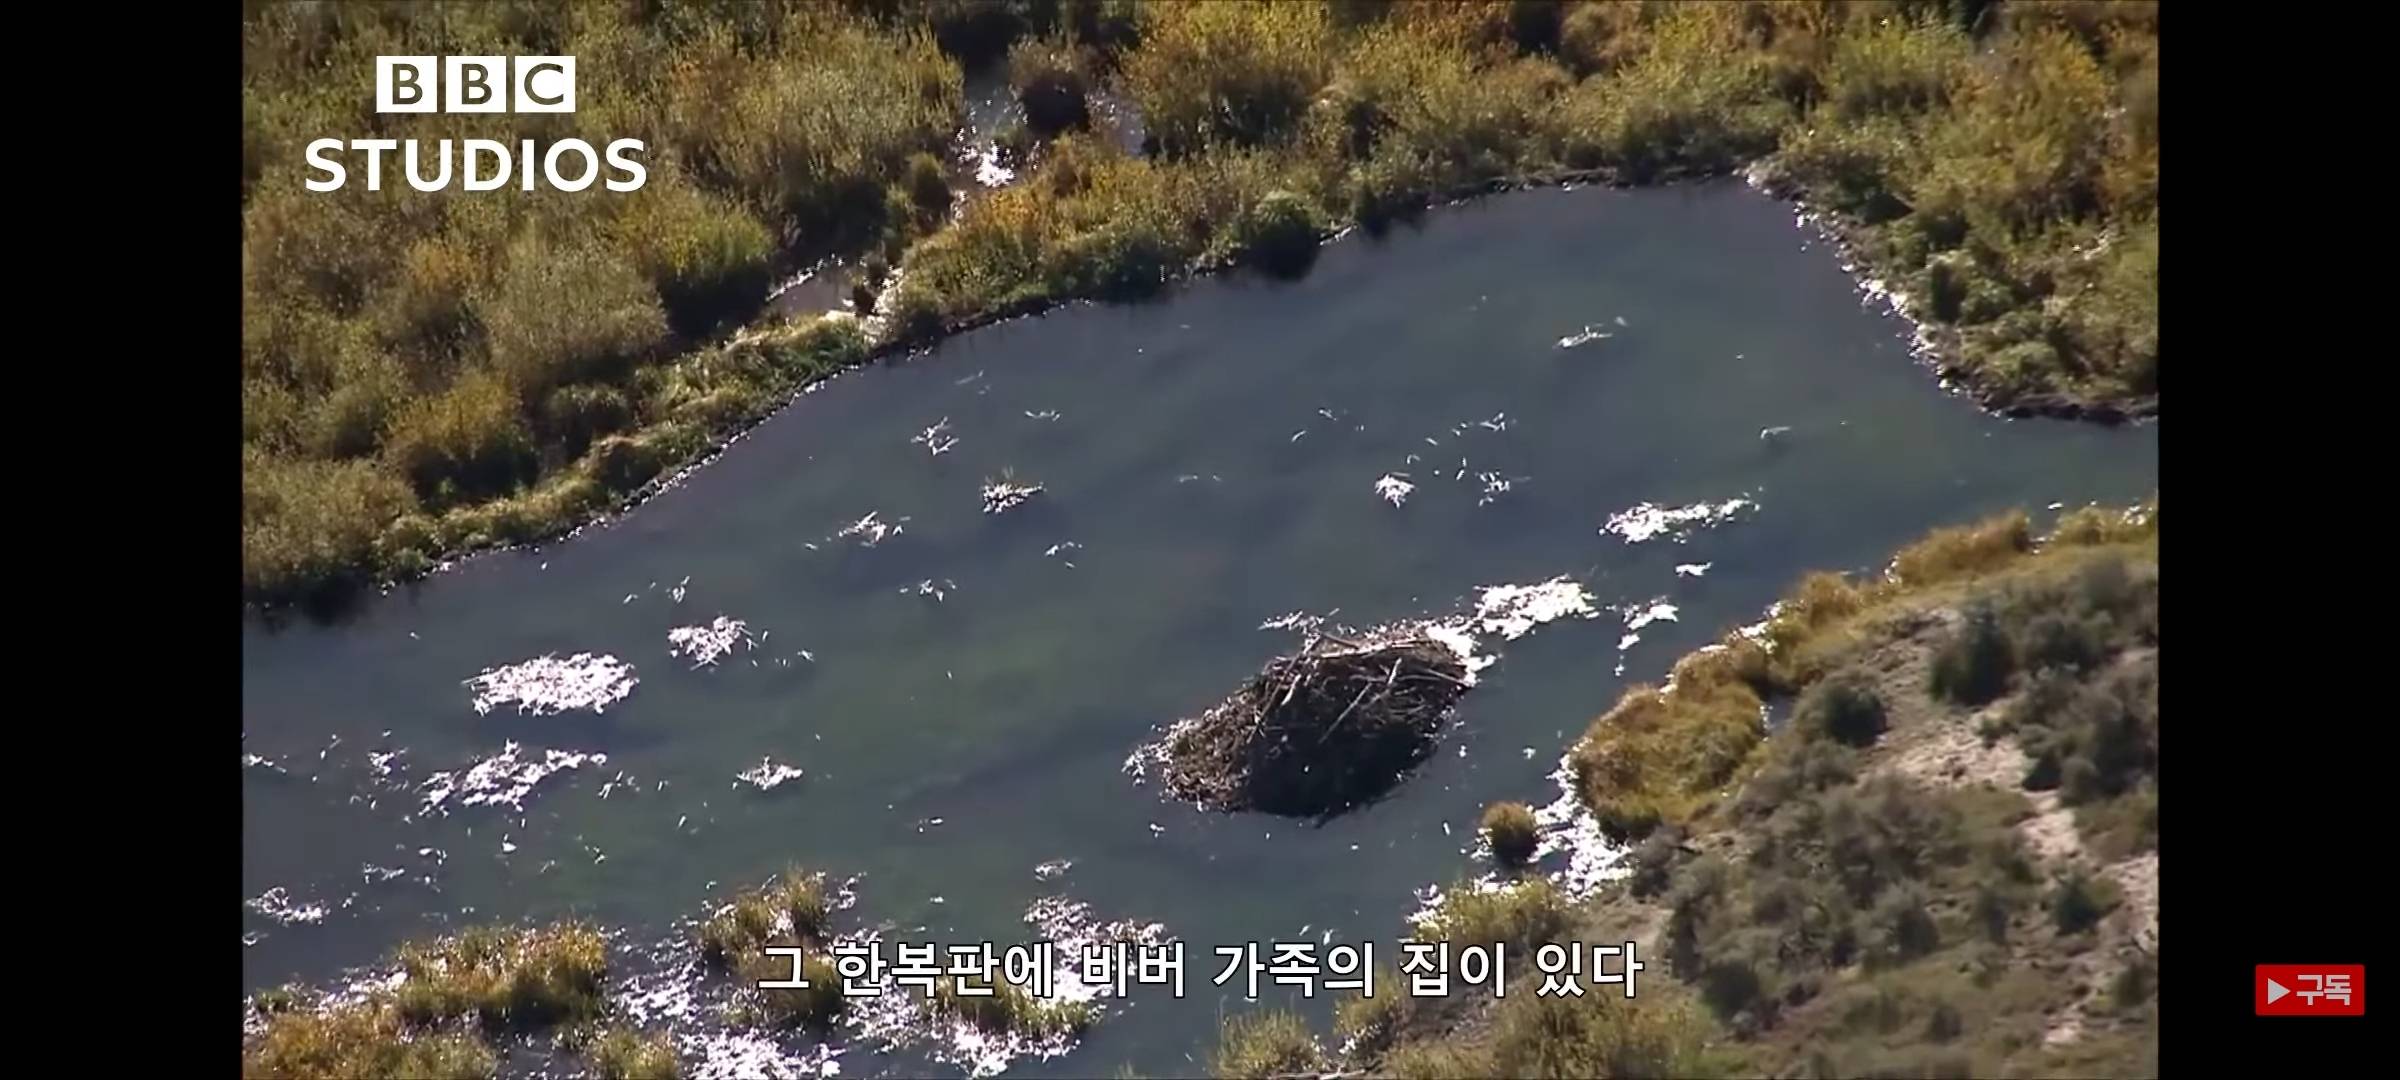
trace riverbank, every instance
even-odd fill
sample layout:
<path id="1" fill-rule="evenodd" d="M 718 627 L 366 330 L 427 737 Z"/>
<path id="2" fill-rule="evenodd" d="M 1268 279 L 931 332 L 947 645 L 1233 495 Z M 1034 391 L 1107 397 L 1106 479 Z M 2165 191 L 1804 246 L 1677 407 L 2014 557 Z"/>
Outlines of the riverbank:
<path id="1" fill-rule="evenodd" d="M 1215 1064 L 1221 1076 L 1263 1075 L 1261 1060 L 1364 1075 L 2135 1075 L 2156 1071 L 2158 937 L 2156 503 L 2131 510 L 2077 510 L 2039 539 L 2018 514 L 1936 533 L 1897 554 L 1887 572 L 1858 579 L 1812 575 L 1756 623 L 1678 661 L 1665 688 L 1634 687 L 1570 751 L 1577 788 L 1607 829 L 1633 842 L 1628 875 L 1575 906 L 1564 905 L 1540 876 L 1479 901 L 1510 913 L 1475 939 L 1635 944 L 1646 961 L 1638 1006 L 1585 976 L 1585 997 L 1543 997 L 1517 985 L 1497 1003 L 1348 1002 L 1327 1041 L 1297 1022 L 1229 1026 Z M 1745 737 L 1727 742 L 1715 708 L 1735 695 Z"/>
<path id="2" fill-rule="evenodd" d="M 551 21 L 471 14 L 254 18 L 246 68 L 244 604 L 336 601 L 477 550 L 550 540 L 639 501 L 828 373 L 1072 298 L 1144 296 L 1194 272 L 1245 264 L 1292 273 L 1315 240 L 1353 225 L 1379 229 L 1462 193 L 1575 178 L 1632 184 L 1751 169 L 1761 184 L 1823 210 L 1866 274 L 1903 298 L 1942 370 L 1994 410 L 2106 420 L 2155 414 L 2155 9 L 2124 5 L 1994 4 L 1961 23 L 1904 24 L 1913 6 L 1566 4 L 1181 6 L 1087 3 L 1042 18 L 1035 5 L 906 8 L 885 22 L 834 9 L 636 22 L 585 11 Z M 324 95 L 299 95 L 299 74 L 434 35 L 509 53 L 528 33 L 590 47 L 594 125 L 652 133 L 667 162 L 647 190 L 584 222 L 551 198 L 499 199 L 496 213 L 426 209 L 399 192 L 302 198 L 282 134 L 330 123 Z M 1075 132 L 1021 138 L 1031 160 L 1017 181 L 958 212 L 936 158 L 961 120 L 959 60 L 1052 35 L 1074 39 L 1078 78 L 1122 87 L 1143 112 L 1155 152 L 1142 156 Z M 773 320 L 750 329 L 777 265 L 822 250 L 863 253 L 880 289 L 871 322 Z M 812 129 L 777 128 L 776 95 L 833 86 L 850 106 Z M 700 123 L 688 105 L 715 95 L 733 101 Z M 416 134 L 416 118 L 380 117 L 380 133 Z"/>

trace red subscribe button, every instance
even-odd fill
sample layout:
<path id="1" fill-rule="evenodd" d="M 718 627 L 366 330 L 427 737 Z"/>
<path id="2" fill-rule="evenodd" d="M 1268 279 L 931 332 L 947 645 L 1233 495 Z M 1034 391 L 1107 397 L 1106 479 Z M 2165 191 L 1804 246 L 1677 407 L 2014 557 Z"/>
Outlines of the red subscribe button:
<path id="1" fill-rule="evenodd" d="M 2254 980 L 2255 1014 L 2261 1016 L 2359 1016 L 2364 1014 L 2364 965 L 2258 964 Z"/>

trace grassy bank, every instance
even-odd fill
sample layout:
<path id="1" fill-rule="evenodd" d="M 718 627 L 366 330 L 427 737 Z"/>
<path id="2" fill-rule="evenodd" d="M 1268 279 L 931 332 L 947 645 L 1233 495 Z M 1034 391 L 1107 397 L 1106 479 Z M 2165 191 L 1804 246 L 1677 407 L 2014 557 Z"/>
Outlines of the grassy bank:
<path id="1" fill-rule="evenodd" d="M 482 1079 L 497 1074 L 502 1046 L 517 1038 L 552 1033 L 558 1049 L 582 1064 L 590 1075 L 615 1080 L 672 1080 L 681 1073 L 672 1045 L 663 1035 L 644 1035 L 614 1023 L 604 994 L 608 942 L 596 929 L 576 922 L 536 927 L 487 927 L 401 947 L 392 958 L 400 980 L 355 997 L 338 1000 L 292 989 L 255 994 L 243 1044 L 242 1075 L 253 1080 L 378 1080 L 382 1078 Z"/>
<path id="2" fill-rule="evenodd" d="M 1994 405 L 2055 412 L 2089 403 L 2138 412 L 2156 402 L 2157 8 L 2133 2 L 1553 3 L 1131 3 L 1124 0 L 858 0 L 841 5 L 257 5 L 244 18 L 243 597 L 271 605 L 344 596 L 362 584 L 408 577 L 455 553 L 557 535 L 635 497 L 815 379 L 892 346 L 1073 296 L 1141 297 L 1192 271 L 1224 265 L 1302 272 L 1320 235 L 1355 222 L 1377 229 L 1449 196 L 1494 183 L 1582 175 L 1638 184 L 1755 166 L 1762 179 L 1828 210 L 1866 268 L 1910 297 L 1952 371 Z M 345 138 L 643 138 L 649 181 L 640 192 L 419 192 L 389 173 L 382 191 L 305 192 L 302 145 L 330 133 Z M 556 117 L 373 113 L 376 54 L 576 54 L 580 110 Z M 938 155 L 962 119 L 962 62 L 1005 61 L 1030 123 L 1009 138 L 1029 163 L 1019 183 L 957 210 Z M 774 326 L 759 315 L 774 277 L 829 253 L 860 258 L 878 335 L 850 320 Z M 1122 93 L 1145 114 L 1154 152 L 1134 157 L 1091 135 L 1085 97 L 1097 85 Z"/>
<path id="3" fill-rule="evenodd" d="M 1763 622 L 1681 660 L 1666 691 L 1637 687 L 1572 749 L 1585 801 L 1633 848 L 1629 877 L 1566 909 L 1539 879 L 1477 898 L 1455 890 L 1431 925 L 1433 935 L 1519 942 L 1636 940 L 1647 962 L 1636 1004 L 1614 995 L 1545 999 L 1518 985 L 1499 1001 L 1346 1001 L 1329 1045 L 1292 1018 L 1250 1017 L 1225 1032 L 1220 1075 L 1256 1075 L 1297 1062 L 1388 1076 L 1820 1076 L 2149 1075 L 2157 1070 L 2157 516 L 2155 508 L 2077 511 L 2037 538 L 2020 514 L 1938 532 L 1901 551 L 1880 575 L 1809 577 Z M 1759 735 L 1761 701 L 1784 705 L 1787 723 Z"/>

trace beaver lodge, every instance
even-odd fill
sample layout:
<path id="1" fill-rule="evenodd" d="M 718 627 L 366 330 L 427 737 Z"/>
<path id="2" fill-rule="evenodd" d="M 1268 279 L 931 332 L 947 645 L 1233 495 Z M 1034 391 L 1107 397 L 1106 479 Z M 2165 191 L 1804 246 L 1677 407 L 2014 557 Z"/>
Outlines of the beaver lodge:
<path id="1" fill-rule="evenodd" d="M 1277 658 L 1220 704 L 1172 726 L 1150 754 L 1162 763 L 1166 787 L 1174 796 L 1222 811 L 1253 810 L 1290 816 L 1327 818 L 1385 794 L 1409 771 L 1428 758 L 1452 706 L 1471 685 L 1470 669 L 1461 654 L 1420 625 L 1388 629 L 1354 637 L 1319 631 L 1311 633 L 1297 653 Z"/>

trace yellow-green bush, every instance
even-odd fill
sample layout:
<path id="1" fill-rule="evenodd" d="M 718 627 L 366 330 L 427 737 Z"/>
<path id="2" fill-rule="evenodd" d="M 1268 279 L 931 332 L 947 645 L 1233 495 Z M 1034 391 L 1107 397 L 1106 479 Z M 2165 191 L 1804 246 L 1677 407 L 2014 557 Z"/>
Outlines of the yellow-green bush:
<path id="1" fill-rule="evenodd" d="M 1416 926 L 1415 935 L 1419 941 L 1448 942 L 1457 947 L 1505 945 L 1511 956 L 1552 940 L 1567 930 L 1568 914 L 1565 898 L 1548 878 L 1533 877 L 1491 889 L 1479 889 L 1471 882 L 1460 882 L 1444 893 L 1438 907 Z"/>
<path id="2" fill-rule="evenodd" d="M 582 1055 L 589 1064 L 595 1080 L 679 1080 L 681 1068 L 672 1040 L 664 1034 L 643 1035 L 625 1028 L 610 1028 L 590 1039 L 582 1049 Z"/>
<path id="3" fill-rule="evenodd" d="M 399 1015 L 413 1025 L 429 1025 L 469 1015 L 491 1030 L 520 1030 L 598 1015 L 603 1005 L 601 982 L 607 968 L 607 941 L 594 927 L 567 923 L 533 928 L 476 928 L 431 943 L 405 945 L 397 955 L 405 979 L 393 993 Z"/>
<path id="4" fill-rule="evenodd" d="M 1298 1015 L 1284 1010 L 1250 1011 L 1225 1020 L 1218 1046 L 1211 1059 L 1211 1075 L 1222 1078 L 1266 1078 L 1309 1074 L 1323 1067 L 1323 1054 L 1307 1025 Z"/>
<path id="5" fill-rule="evenodd" d="M 243 575 L 245 595 L 281 602 L 298 601 L 328 585 L 354 580 L 370 566 L 382 524 L 417 505 L 405 483 L 366 462 L 277 461 L 246 452 L 243 470 Z"/>
<path id="6" fill-rule="evenodd" d="M 497 1064 L 495 1053 L 472 1036 L 455 1033 L 408 1033 L 392 1010 L 369 1003 L 336 1008 L 322 1013 L 293 1009 L 272 1015 L 261 1034 L 244 1042 L 241 1074 L 248 1080 L 480 1080 L 495 1075 Z"/>
<path id="7" fill-rule="evenodd" d="M 1640 839 L 1662 823 L 1684 820 L 1713 801 L 1763 736 L 1761 700 L 1753 689 L 1739 682 L 1679 681 L 1664 690 L 1641 686 L 1628 690 L 1615 707 L 1597 719 L 1569 756 L 1579 792 L 1594 812 L 1604 833 L 1620 840 Z"/>
<path id="8" fill-rule="evenodd" d="M 1127 59 L 1123 75 L 1153 137 L 1168 155 L 1190 154 L 1213 142 L 1253 145 L 1281 138 L 1293 130 L 1324 81 L 1332 59 L 1333 29 L 1322 6 L 1311 4 L 1242 4 L 1161 0 L 1154 7 L 1141 47 Z"/>
<path id="9" fill-rule="evenodd" d="M 529 483 L 560 477 L 596 436 L 642 421 L 631 391 L 640 372 L 759 312 L 773 272 L 799 257 L 913 236 L 929 222 L 889 220 L 886 193 L 915 156 L 942 149 L 960 113 L 958 69 L 920 28 L 880 25 L 825 5 L 637 6 L 480 5 L 259 5 L 244 12 L 244 454 L 277 498 L 246 498 L 245 533 L 245 596 L 269 602 L 419 565 L 416 557 L 384 562 L 362 541 L 407 508 L 335 462 L 375 462 L 437 506 L 490 504 Z M 445 138 L 644 139 L 648 182 L 639 192 L 415 192 L 387 159 L 379 191 L 367 191 L 359 160 L 341 191 L 305 192 L 303 146 L 327 132 L 438 143 Z M 566 53 L 579 56 L 579 111 L 560 115 L 389 114 L 373 112 L 376 55 Z M 536 535 L 560 526 L 534 505 L 494 508 L 490 527 L 446 530 L 461 538 Z M 567 477 L 552 504 L 590 505 Z M 340 485 L 314 496 L 292 490 L 311 481 Z M 358 523 L 329 520 L 338 511 L 371 515 Z"/>
<path id="10" fill-rule="evenodd" d="M 1530 860 L 1539 845 L 1539 830 L 1538 823 L 1531 809 L 1521 802 L 1502 801 L 1491 804 L 1482 816 L 1481 829 L 1491 846 L 1495 860 L 1505 866 L 1520 866 Z"/>

